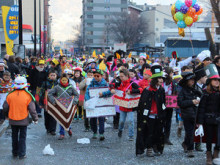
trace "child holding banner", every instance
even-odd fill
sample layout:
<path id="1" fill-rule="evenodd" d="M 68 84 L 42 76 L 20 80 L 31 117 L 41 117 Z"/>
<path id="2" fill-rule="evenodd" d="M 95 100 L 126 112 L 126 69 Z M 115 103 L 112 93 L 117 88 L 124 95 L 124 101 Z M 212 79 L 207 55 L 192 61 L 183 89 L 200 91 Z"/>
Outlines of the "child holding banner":
<path id="1" fill-rule="evenodd" d="M 93 72 L 94 73 L 94 77 L 89 86 L 87 87 L 85 95 L 85 101 L 88 101 L 90 98 L 89 89 L 92 88 L 104 87 L 108 87 L 108 83 L 102 77 L 104 73 L 103 71 L 98 69 Z M 103 141 L 105 139 L 104 134 L 104 127 L 105 117 L 100 117 L 98 118 L 91 118 L 90 121 L 91 128 L 93 132 L 93 139 L 97 139 L 97 119 L 99 120 L 99 127 L 100 141 Z M 100 97 L 107 97 L 111 95 L 110 91 L 106 91 L 108 92 L 99 93 Z"/>

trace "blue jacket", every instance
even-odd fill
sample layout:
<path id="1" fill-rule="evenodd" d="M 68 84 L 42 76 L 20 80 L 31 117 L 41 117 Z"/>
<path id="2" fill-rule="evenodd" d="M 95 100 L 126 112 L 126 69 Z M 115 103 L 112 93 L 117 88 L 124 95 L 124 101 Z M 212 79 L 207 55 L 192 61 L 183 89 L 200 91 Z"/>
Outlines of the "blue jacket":
<path id="1" fill-rule="evenodd" d="M 108 83 L 102 78 L 101 82 L 97 82 L 93 77 L 93 79 L 88 87 L 87 87 L 85 95 L 85 101 L 89 100 L 90 99 L 89 90 L 91 88 L 104 87 L 108 87 Z M 111 95 L 111 93 L 109 89 L 108 91 L 104 92 L 103 93 L 103 97 L 110 97 Z"/>

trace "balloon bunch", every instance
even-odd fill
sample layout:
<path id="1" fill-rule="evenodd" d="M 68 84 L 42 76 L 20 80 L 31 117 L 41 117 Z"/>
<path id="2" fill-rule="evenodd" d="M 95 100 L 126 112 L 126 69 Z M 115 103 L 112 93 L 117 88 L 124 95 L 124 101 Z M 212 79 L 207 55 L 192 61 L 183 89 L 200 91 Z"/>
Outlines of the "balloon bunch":
<path id="1" fill-rule="evenodd" d="M 184 28 L 188 27 L 186 26 L 190 27 L 194 24 L 192 23 L 198 22 L 200 18 L 200 16 L 203 12 L 203 8 L 196 4 L 197 0 L 185 0 L 185 2 L 184 2 L 181 0 L 177 0 L 175 4 L 172 5 L 171 10 L 171 11 L 173 18 L 179 29 L 179 35 L 183 36 L 184 37 L 185 35 Z"/>

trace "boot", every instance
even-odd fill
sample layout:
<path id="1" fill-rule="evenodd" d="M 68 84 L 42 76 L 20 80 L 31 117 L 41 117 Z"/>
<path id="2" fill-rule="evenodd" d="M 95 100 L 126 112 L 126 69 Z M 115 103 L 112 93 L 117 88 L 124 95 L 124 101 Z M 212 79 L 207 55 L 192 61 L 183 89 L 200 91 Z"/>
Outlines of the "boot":
<path id="1" fill-rule="evenodd" d="M 177 135 L 180 139 L 182 131 L 182 130 L 183 129 L 178 127 L 177 134 Z"/>
<path id="2" fill-rule="evenodd" d="M 212 156 L 211 151 L 207 151 L 206 154 L 206 165 L 212 165 Z"/>
<path id="3" fill-rule="evenodd" d="M 219 158 L 219 150 L 215 149 L 213 155 L 213 159 Z"/>
<path id="4" fill-rule="evenodd" d="M 193 158 L 194 156 L 193 151 L 191 150 L 189 150 L 187 155 L 189 158 Z"/>
<path id="5" fill-rule="evenodd" d="M 153 150 L 152 148 L 147 148 L 147 153 L 145 154 L 149 157 L 154 157 Z"/>
<path id="6" fill-rule="evenodd" d="M 195 150 L 199 152 L 203 152 L 203 149 L 201 147 L 201 143 L 195 143 Z"/>

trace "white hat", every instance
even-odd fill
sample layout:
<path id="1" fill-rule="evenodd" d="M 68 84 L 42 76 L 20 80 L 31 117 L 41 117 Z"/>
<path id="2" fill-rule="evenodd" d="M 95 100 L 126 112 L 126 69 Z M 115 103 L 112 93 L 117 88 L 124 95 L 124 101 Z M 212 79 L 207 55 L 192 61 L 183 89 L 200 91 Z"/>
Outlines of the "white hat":
<path id="1" fill-rule="evenodd" d="M 209 57 L 210 59 L 211 55 L 211 52 L 209 50 L 206 50 L 202 51 L 199 55 L 198 53 L 197 59 L 201 60 L 199 61 L 202 62 L 205 60 L 205 59 Z"/>
<path id="2" fill-rule="evenodd" d="M 17 89 L 21 89 L 28 88 L 30 86 L 28 82 L 27 84 L 27 79 L 23 76 L 18 75 L 15 79 L 14 81 L 14 85 L 13 83 L 12 88 Z"/>
<path id="3" fill-rule="evenodd" d="M 5 66 L 5 64 L 3 59 L 0 59 L 0 66 Z"/>

